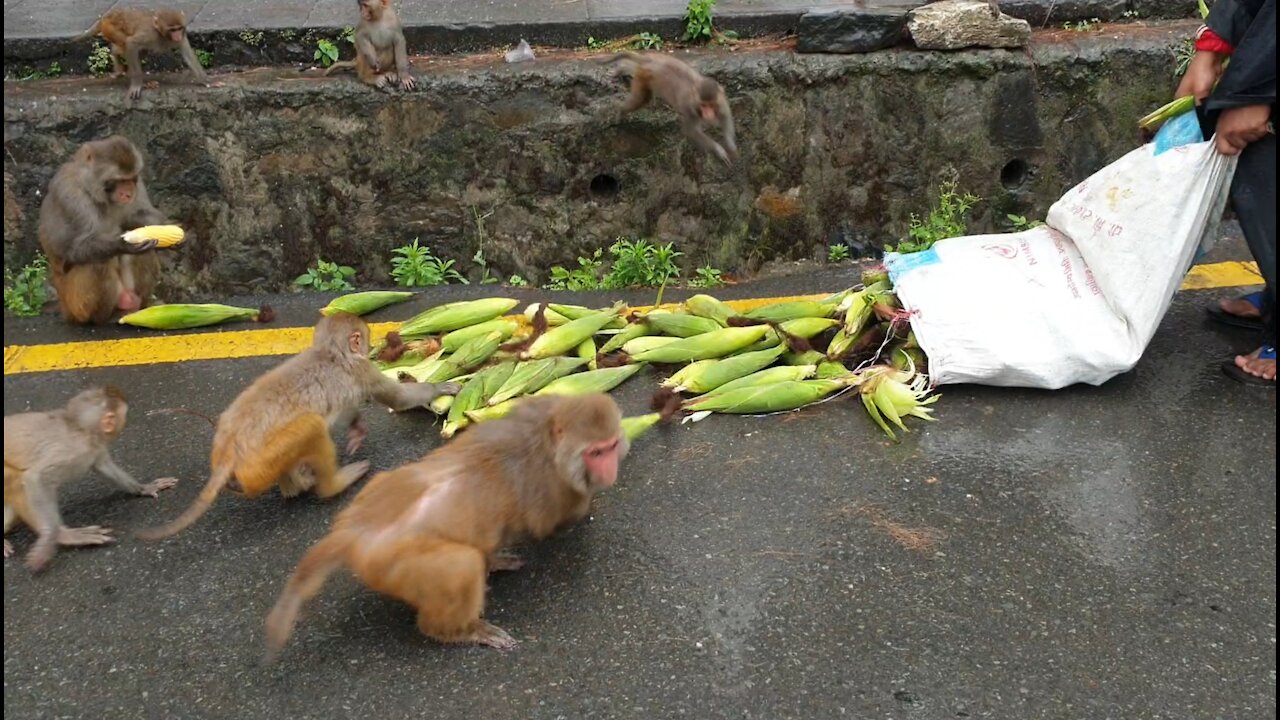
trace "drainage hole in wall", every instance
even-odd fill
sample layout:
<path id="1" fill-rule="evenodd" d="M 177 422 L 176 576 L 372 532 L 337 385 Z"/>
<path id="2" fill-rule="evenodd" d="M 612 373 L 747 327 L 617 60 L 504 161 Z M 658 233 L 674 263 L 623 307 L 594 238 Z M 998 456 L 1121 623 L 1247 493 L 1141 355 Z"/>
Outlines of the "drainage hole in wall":
<path id="1" fill-rule="evenodd" d="M 1004 165 L 1000 174 L 1000 182 L 1005 189 L 1011 191 L 1019 188 L 1024 185 L 1028 178 L 1030 168 L 1027 162 L 1021 159 L 1013 159 Z"/>
<path id="2" fill-rule="evenodd" d="M 598 174 L 590 180 L 589 190 L 592 197 L 599 199 L 606 199 L 616 197 L 619 193 L 621 188 L 619 180 L 610 174 Z"/>

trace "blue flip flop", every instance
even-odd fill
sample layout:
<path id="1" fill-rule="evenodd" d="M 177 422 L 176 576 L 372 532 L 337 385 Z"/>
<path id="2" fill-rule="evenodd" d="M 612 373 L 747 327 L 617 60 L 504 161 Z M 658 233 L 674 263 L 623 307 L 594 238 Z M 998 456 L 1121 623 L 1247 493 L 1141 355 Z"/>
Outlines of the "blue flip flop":
<path id="1" fill-rule="evenodd" d="M 1269 380 L 1247 373 L 1236 365 L 1234 358 L 1223 361 L 1221 369 L 1229 377 L 1244 384 L 1275 388 L 1276 383 L 1274 378 Z M 1276 348 L 1272 345 L 1262 345 L 1258 355 L 1259 359 L 1275 361 L 1276 357 Z"/>
<path id="2" fill-rule="evenodd" d="M 1215 305 L 1207 308 L 1207 312 L 1213 320 L 1226 325 L 1256 331 L 1261 331 L 1263 326 L 1260 318 L 1243 317 L 1226 312 L 1220 307 Z M 1263 291 L 1258 291 L 1239 298 L 1248 302 L 1260 311 L 1263 303 Z"/>

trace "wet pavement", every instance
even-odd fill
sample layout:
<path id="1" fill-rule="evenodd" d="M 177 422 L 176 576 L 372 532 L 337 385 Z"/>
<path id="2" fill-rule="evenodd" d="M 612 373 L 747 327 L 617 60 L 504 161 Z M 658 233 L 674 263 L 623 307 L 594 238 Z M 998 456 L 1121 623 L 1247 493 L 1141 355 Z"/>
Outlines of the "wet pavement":
<path id="1" fill-rule="evenodd" d="M 619 486 L 599 499 L 590 521 L 527 551 L 527 568 L 493 577 L 488 617 L 522 641 L 514 652 L 441 647 L 419 637 L 408 608 L 336 576 L 308 609 L 278 666 L 260 668 L 261 622 L 297 559 L 324 533 L 341 501 L 223 498 L 197 525 L 171 541 L 152 544 L 126 537 L 115 547 L 61 552 L 48 572 L 35 579 L 14 559 L 4 563 L 4 711 L 6 718 L 674 718 L 1275 718 L 1276 618 L 1275 392 L 1238 386 L 1215 367 L 1226 352 L 1251 349 L 1251 336 L 1209 324 L 1202 307 L 1237 290 L 1181 292 L 1140 366 L 1103 387 L 1044 392 L 971 387 L 944 388 L 934 424 L 916 423 L 900 444 L 890 444 L 853 400 L 767 418 L 714 417 L 696 425 L 656 429 L 636 442 Z M 211 431 L 200 418 L 145 413 L 176 405 L 212 415 L 278 357 L 5 376 L 5 413 L 52 407 L 88 383 L 116 383 L 136 399 L 115 457 L 142 479 L 175 474 L 183 483 L 157 500 L 128 498 L 97 478 L 66 487 L 63 512 L 69 523 L 139 528 L 174 517 L 204 482 Z M 416 458 L 440 443 L 430 415 L 370 412 L 371 437 L 359 454 L 381 470 Z M 737 287 L 724 297 L 836 290 L 846 277 L 829 271 Z M 68 331 L 47 319 L 12 324 L 6 319 L 5 344 L 66 339 Z M 646 370 L 614 393 L 629 413 L 644 412 L 657 378 Z M 296 296 L 276 300 L 284 321 L 308 316 L 318 303 Z M 19 554 L 29 549 L 31 534 L 13 535 Z"/>

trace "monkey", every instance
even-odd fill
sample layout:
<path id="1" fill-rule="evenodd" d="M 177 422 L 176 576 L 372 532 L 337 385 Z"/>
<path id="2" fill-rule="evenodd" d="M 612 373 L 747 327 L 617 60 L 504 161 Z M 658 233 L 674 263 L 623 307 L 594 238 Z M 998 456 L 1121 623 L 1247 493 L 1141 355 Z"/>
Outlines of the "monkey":
<path id="1" fill-rule="evenodd" d="M 149 303 L 160 273 L 160 264 L 154 239 L 136 245 L 123 241 L 122 234 L 138 227 L 169 222 L 152 204 L 142 179 L 143 159 L 136 147 L 124 136 L 116 135 L 83 144 L 56 172 L 41 203 L 38 230 L 39 242 L 50 263 L 52 281 L 64 320 L 80 324 L 108 322 L 117 309 L 130 313 Z"/>
<path id="2" fill-rule="evenodd" d="M 272 662 L 288 640 L 304 603 L 318 593 L 328 576 L 344 566 L 371 589 L 415 606 L 419 631 L 441 643 L 484 645 L 503 650 L 513 648 L 518 642 L 504 630 L 482 619 L 487 573 L 521 568 L 524 561 L 506 549 L 516 542 L 546 538 L 557 529 L 585 518 L 594 495 L 617 482 L 620 463 L 629 449 L 617 405 L 606 393 L 581 396 L 549 396 L 523 399 L 507 417 L 479 424 L 416 462 L 376 475 L 336 518 L 332 531 L 303 556 L 266 621 L 266 662 Z"/>
<path id="3" fill-rule="evenodd" d="M 620 109 L 624 115 L 645 107 L 655 94 L 677 112 L 683 133 L 700 148 L 715 155 L 726 165 L 732 165 L 738 155 L 733 117 L 723 88 L 715 80 L 708 78 L 677 58 L 656 53 L 638 54 L 630 51 L 617 54 L 602 61 L 606 64 L 624 62 L 629 64 L 632 77 L 629 97 Z M 720 127 L 723 144 L 716 142 L 704 132 L 703 124 Z"/>
<path id="4" fill-rule="evenodd" d="M 60 516 L 57 499 L 58 488 L 66 481 L 85 476 L 92 468 L 129 493 L 154 498 L 177 483 L 175 478 L 163 478 L 144 484 L 137 481 L 111 458 L 109 446 L 126 427 L 128 403 L 124 394 L 112 385 L 83 390 L 74 396 L 59 410 L 16 414 L 4 417 L 4 532 L 6 536 L 20 522 L 37 532 L 37 540 L 26 558 L 26 564 L 34 573 L 43 570 L 53 558 L 59 546 L 91 546 L 114 542 L 111 529 L 99 526 L 67 527 Z M 4 557 L 9 557 L 13 551 L 10 541 L 4 540 Z"/>
<path id="5" fill-rule="evenodd" d="M 361 18 L 354 35 L 356 54 L 354 60 L 334 63 L 324 73 L 325 77 L 340 69 L 354 69 L 361 81 L 379 89 L 384 89 L 390 84 L 398 83 L 403 90 L 410 91 L 416 87 L 416 82 L 411 74 L 403 29 L 390 0 L 356 0 Z"/>
<path id="6" fill-rule="evenodd" d="M 73 39 L 73 43 L 98 35 L 111 44 L 112 76 L 118 78 L 127 70 L 129 77 L 128 97 L 138 99 L 143 89 L 143 72 L 140 53 L 145 50 L 151 53 L 178 49 L 182 59 L 198 82 L 207 83 L 207 76 L 189 42 L 186 16 L 182 11 L 164 8 L 154 11 L 132 8 L 116 8 L 107 12 L 84 33 Z M 122 58 L 126 63 L 126 69 L 121 67 Z"/>
<path id="7" fill-rule="evenodd" d="M 396 411 L 428 406 L 439 394 L 454 394 L 460 389 L 457 383 L 399 383 L 383 375 L 369 359 L 370 331 L 364 320 L 352 314 L 336 313 L 318 321 L 311 346 L 263 375 L 244 390 L 218 418 L 211 453 L 211 477 L 196 500 L 180 517 L 165 526 L 137 532 L 143 539 L 154 540 L 172 536 L 194 523 L 204 514 L 225 487 L 251 498 L 261 495 L 276 485 L 286 499 L 312 489 L 321 498 L 333 498 L 366 474 L 370 464 L 365 460 L 338 467 L 336 450 L 329 428 L 347 429 L 346 455 L 356 453 L 367 434 L 359 410 L 370 398 Z"/>

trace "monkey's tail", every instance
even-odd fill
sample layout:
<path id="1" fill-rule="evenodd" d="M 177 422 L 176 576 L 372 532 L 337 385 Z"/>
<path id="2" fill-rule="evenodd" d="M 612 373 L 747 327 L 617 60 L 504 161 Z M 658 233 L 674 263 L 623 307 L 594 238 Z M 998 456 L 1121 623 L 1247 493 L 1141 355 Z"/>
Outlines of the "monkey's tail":
<path id="1" fill-rule="evenodd" d="M 101 25 L 101 20 L 99 19 L 87 30 L 83 33 L 69 40 L 67 44 L 73 44 L 81 42 L 99 34 Z"/>
<path id="2" fill-rule="evenodd" d="M 356 65 L 354 61 L 340 61 L 332 64 L 323 73 L 324 76 L 330 76 L 335 71 L 341 69 L 355 69 Z"/>
<path id="3" fill-rule="evenodd" d="M 290 577 L 280 597 L 268 616 L 265 624 L 266 638 L 266 649 L 262 664 L 273 663 L 290 637 L 303 605 L 318 593 L 330 575 L 344 564 L 348 544 L 343 536 L 331 534 L 310 549 Z"/>
<path id="4" fill-rule="evenodd" d="M 233 473 L 233 466 L 229 463 L 217 468 L 213 473 L 198 497 L 186 511 L 175 520 L 157 528 L 138 531 L 136 535 L 145 540 L 157 540 L 169 537 L 187 528 L 197 520 L 206 512 L 229 482 Z"/>
<path id="5" fill-rule="evenodd" d="M 637 53 L 630 51 L 621 51 L 600 60 L 600 64 L 607 65 L 616 63 L 625 60 L 637 64 L 642 60 L 642 56 Z"/>
<path id="6" fill-rule="evenodd" d="M 211 427 L 216 428 L 216 424 L 215 420 L 206 415 L 190 409 L 178 407 L 172 408 L 164 408 L 151 410 L 147 412 L 147 416 L 163 414 L 184 414 L 189 415 L 203 419 L 210 424 Z"/>

